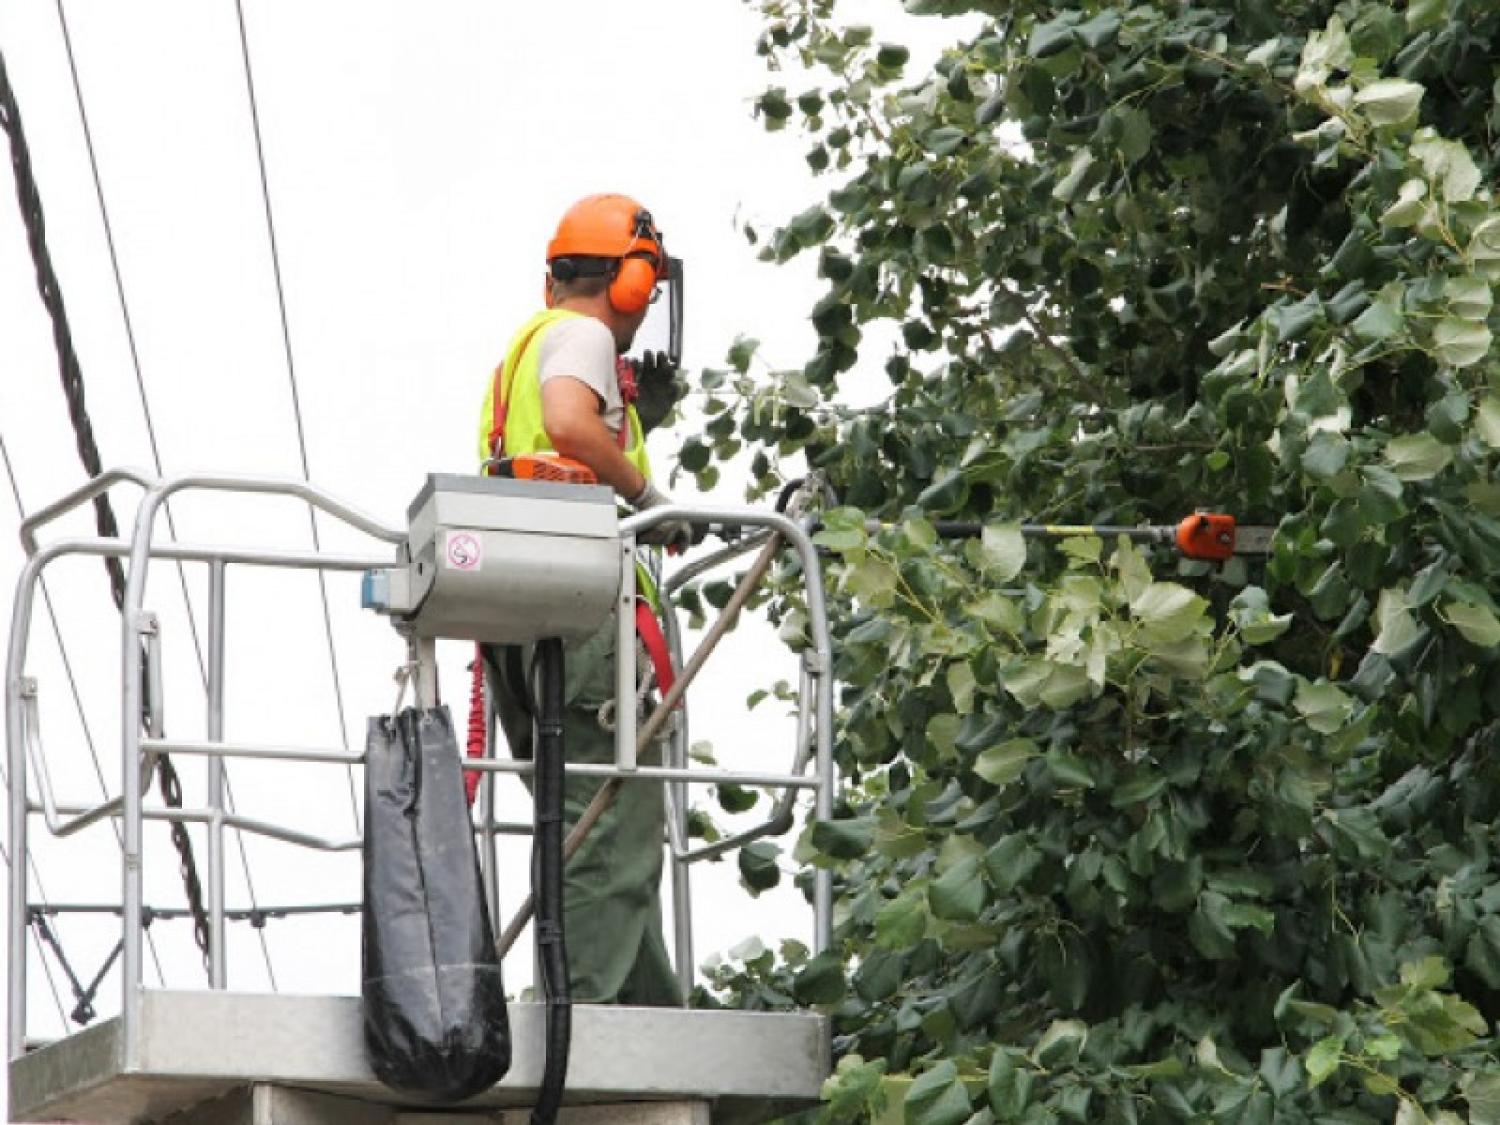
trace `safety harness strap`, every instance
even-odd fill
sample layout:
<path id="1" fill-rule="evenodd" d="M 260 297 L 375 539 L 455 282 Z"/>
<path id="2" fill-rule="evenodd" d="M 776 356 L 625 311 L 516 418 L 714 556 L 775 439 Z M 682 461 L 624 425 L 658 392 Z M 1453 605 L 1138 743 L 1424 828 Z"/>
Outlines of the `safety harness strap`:
<path id="1" fill-rule="evenodd" d="M 556 322 L 554 318 L 539 317 L 533 324 L 530 329 L 495 370 L 492 395 L 492 417 L 488 440 L 488 450 L 491 457 L 499 456 L 503 445 L 506 418 L 509 410 L 511 384 L 515 371 L 540 330 Z"/>
<path id="2" fill-rule="evenodd" d="M 639 596 L 636 601 L 636 630 L 654 669 L 658 690 L 664 695 L 670 691 L 675 681 L 675 674 L 666 640 L 655 612 L 645 598 Z"/>

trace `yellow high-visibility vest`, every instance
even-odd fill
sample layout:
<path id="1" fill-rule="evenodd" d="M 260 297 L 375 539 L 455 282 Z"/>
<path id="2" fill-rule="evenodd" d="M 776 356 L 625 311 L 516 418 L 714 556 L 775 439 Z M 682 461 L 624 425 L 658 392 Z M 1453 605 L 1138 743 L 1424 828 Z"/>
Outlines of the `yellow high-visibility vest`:
<path id="1" fill-rule="evenodd" d="M 481 412 L 479 432 L 479 455 L 481 463 L 493 456 L 555 451 L 544 425 L 539 372 L 539 364 L 542 340 L 548 330 L 562 321 L 584 315 L 569 310 L 549 309 L 539 313 L 528 321 L 514 337 L 505 358 L 489 382 Z M 651 475 L 641 422 L 633 404 L 626 404 L 624 414 L 625 439 L 620 446 L 625 457 L 649 480 Z"/>

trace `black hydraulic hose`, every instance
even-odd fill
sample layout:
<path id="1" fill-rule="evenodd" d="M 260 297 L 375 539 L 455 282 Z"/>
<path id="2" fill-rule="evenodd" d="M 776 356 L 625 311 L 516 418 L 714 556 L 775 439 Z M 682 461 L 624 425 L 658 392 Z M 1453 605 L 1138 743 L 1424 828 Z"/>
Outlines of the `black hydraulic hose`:
<path id="1" fill-rule="evenodd" d="M 538 964 L 546 998 L 546 1048 L 544 1072 L 531 1118 L 532 1125 L 553 1125 L 560 1107 L 569 1059 L 571 1035 L 571 1000 L 563 912 L 563 829 L 564 743 L 563 724 L 564 658 L 561 640 L 549 639 L 537 643 L 536 656 L 538 679 L 537 735 L 534 789 L 533 895 L 536 903 L 535 927 Z"/>
<path id="2" fill-rule="evenodd" d="M 779 493 L 775 505 L 776 512 L 784 515 L 793 496 L 806 484 L 806 478 L 795 478 L 786 482 Z"/>

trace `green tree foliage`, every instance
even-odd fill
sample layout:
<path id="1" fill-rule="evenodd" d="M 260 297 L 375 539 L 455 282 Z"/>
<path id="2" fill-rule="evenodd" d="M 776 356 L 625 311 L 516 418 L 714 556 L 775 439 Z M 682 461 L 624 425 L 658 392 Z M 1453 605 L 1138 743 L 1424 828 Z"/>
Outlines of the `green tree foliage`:
<path id="1" fill-rule="evenodd" d="M 1500 365 L 1493 347 L 1493 287 L 1500 278 L 1500 206 L 1496 199 L 1500 7 L 1463 0 L 1056 5 L 995 0 L 907 0 L 918 14 L 982 13 L 985 30 L 948 50 L 930 73 L 907 73 L 908 51 L 850 23 L 832 0 L 758 0 L 767 28 L 760 46 L 781 84 L 756 103 L 767 128 L 804 128 L 830 191 L 763 241 L 769 259 L 815 253 L 827 290 L 810 314 L 820 343 L 803 370 L 752 379 L 752 340 L 705 378 L 713 420 L 683 465 L 711 476 L 715 458 L 751 454 L 759 494 L 778 486 L 783 460 L 803 452 L 841 498 L 821 534 L 838 612 L 839 762 L 847 784 L 835 819 L 804 832 L 797 853 L 837 876 L 836 953 L 758 956 L 720 971 L 728 1004 L 818 1003 L 834 1016 L 840 1064 L 825 1092 L 824 1120 L 950 1125 L 996 1121 L 1500 1122 L 1500 1066 L 1492 1033 L 1500 1011 L 1500 609 L 1491 593 L 1500 559 Z M 1171 522 L 1203 505 L 1276 529 L 1270 558 L 1212 568 L 1120 542 L 1022 540 L 1016 521 Z M 840 405 L 851 380 L 883 363 L 889 396 L 872 409 Z M 984 537 L 958 544 L 934 536 L 937 517 L 985 521 Z"/>

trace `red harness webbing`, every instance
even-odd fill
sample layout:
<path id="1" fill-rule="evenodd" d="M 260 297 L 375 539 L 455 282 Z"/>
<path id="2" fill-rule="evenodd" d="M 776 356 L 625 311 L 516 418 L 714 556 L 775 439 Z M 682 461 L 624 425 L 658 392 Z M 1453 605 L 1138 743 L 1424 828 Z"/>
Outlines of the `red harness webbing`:
<path id="1" fill-rule="evenodd" d="M 658 690 L 664 695 L 670 691 L 675 681 L 675 674 L 666 640 L 657 617 L 649 603 L 643 598 L 638 597 L 636 601 L 636 629 L 654 669 Z"/>
<path id="2" fill-rule="evenodd" d="M 487 717 L 485 705 L 485 689 L 482 646 L 476 642 L 472 667 L 471 694 L 466 752 L 468 758 L 477 759 L 485 757 L 487 737 Z M 479 783 L 483 775 L 481 771 L 467 770 L 463 773 L 467 803 L 472 806 L 476 796 Z"/>

